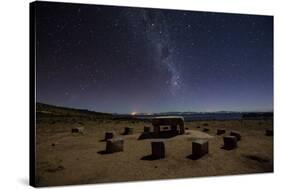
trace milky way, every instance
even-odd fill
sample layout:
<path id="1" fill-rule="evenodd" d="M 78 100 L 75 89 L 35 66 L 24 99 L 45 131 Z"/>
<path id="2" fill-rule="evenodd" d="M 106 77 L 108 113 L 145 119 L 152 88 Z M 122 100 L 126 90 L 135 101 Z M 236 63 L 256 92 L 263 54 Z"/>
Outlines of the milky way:
<path id="1" fill-rule="evenodd" d="M 152 45 L 147 47 L 150 52 L 150 56 L 154 58 L 149 64 L 156 64 L 158 69 L 161 71 L 161 69 L 166 69 L 163 71 L 167 71 L 169 75 L 169 79 L 164 82 L 170 86 L 169 90 L 174 96 L 180 88 L 181 81 L 180 78 L 180 72 L 176 64 L 173 60 L 174 48 L 175 44 L 171 43 L 169 29 L 166 20 L 165 15 L 163 15 L 162 11 L 141 10 L 136 12 L 134 10 L 130 11 L 125 11 L 125 13 L 120 15 L 125 16 L 121 19 L 127 20 L 130 25 L 131 29 L 133 33 L 139 32 L 143 32 L 143 42 Z"/>
<path id="2" fill-rule="evenodd" d="M 139 112 L 196 111 L 273 111 L 273 17 L 249 15 L 152 9 L 56 3 L 38 2 L 36 20 L 36 100 L 40 102 L 62 106 L 88 109 L 103 112 L 129 113 L 134 111 Z"/>

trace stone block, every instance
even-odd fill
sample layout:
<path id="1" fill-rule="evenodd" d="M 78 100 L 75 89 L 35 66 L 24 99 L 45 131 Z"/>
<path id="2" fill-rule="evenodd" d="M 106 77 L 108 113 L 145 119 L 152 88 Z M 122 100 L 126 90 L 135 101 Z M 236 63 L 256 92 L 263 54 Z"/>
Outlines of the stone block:
<path id="1" fill-rule="evenodd" d="M 84 127 L 74 127 L 76 128 L 72 128 L 71 131 L 73 133 L 78 133 L 83 134 L 84 132 Z"/>
<path id="2" fill-rule="evenodd" d="M 234 136 L 238 139 L 236 140 L 239 141 L 241 140 L 241 136 L 240 132 L 235 131 L 231 131 L 230 134 L 230 136 Z"/>
<path id="3" fill-rule="evenodd" d="M 108 139 L 106 143 L 106 153 L 112 153 L 119 152 L 123 151 L 123 148 L 124 140 L 120 138 L 115 139 L 117 138 L 113 139 Z"/>
<path id="4" fill-rule="evenodd" d="M 209 129 L 208 128 L 204 128 L 203 131 L 204 132 L 209 132 Z"/>
<path id="5" fill-rule="evenodd" d="M 217 129 L 217 135 L 220 135 L 225 133 L 226 132 L 225 129 Z"/>
<path id="6" fill-rule="evenodd" d="M 196 159 L 197 159 L 203 156 L 209 152 L 209 148 L 208 141 L 206 140 L 195 140 L 197 141 L 193 141 L 192 144 L 192 156 Z"/>
<path id="7" fill-rule="evenodd" d="M 229 150 L 232 149 L 236 148 L 237 146 L 237 137 L 235 136 L 226 136 L 223 138 L 224 144 L 224 148 Z"/>
<path id="8" fill-rule="evenodd" d="M 152 152 L 152 157 L 160 159 L 163 158 L 165 158 L 165 145 L 163 141 L 153 141 L 151 142 Z"/>
<path id="9" fill-rule="evenodd" d="M 132 127 L 125 127 L 124 131 L 124 135 L 128 135 L 133 134 L 134 128 Z"/>
<path id="10" fill-rule="evenodd" d="M 146 133 L 150 132 L 150 127 L 148 126 L 144 126 L 144 132 Z"/>
<path id="11" fill-rule="evenodd" d="M 105 136 L 104 140 L 106 141 L 106 140 L 114 138 L 115 134 L 115 132 L 113 131 L 107 131 L 109 132 L 105 132 Z"/>
<path id="12" fill-rule="evenodd" d="M 271 129 L 266 129 L 265 131 L 265 135 L 268 136 L 273 136 L 273 130 Z"/>

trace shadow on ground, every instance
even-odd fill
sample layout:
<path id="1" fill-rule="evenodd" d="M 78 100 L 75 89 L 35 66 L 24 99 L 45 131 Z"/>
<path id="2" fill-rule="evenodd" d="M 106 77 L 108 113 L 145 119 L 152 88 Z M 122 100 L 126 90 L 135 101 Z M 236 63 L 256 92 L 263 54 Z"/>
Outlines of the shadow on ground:
<path id="1" fill-rule="evenodd" d="M 220 148 L 228 151 L 233 150 L 234 150 L 238 147 L 229 147 L 223 146 Z"/>
<path id="2" fill-rule="evenodd" d="M 147 155 L 145 156 L 144 156 L 140 159 L 142 160 L 146 160 L 150 161 L 162 159 L 164 158 L 160 158 L 152 155 Z"/>
<path id="3" fill-rule="evenodd" d="M 245 158 L 256 161 L 260 163 L 266 163 L 271 161 L 267 158 L 261 157 L 257 155 L 243 155 Z"/>
<path id="4" fill-rule="evenodd" d="M 166 131 L 162 131 L 158 134 L 157 134 L 153 132 L 144 132 L 139 136 L 138 140 L 150 139 L 165 138 L 171 138 L 176 136 L 179 134 L 176 132 Z"/>
<path id="5" fill-rule="evenodd" d="M 201 158 L 192 154 L 189 155 L 185 157 L 188 159 L 195 160 L 197 160 Z"/>

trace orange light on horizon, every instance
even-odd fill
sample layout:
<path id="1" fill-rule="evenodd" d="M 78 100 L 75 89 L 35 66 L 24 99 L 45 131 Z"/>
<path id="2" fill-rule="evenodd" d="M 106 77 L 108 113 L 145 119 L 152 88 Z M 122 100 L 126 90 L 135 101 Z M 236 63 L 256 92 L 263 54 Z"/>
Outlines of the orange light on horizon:
<path id="1" fill-rule="evenodd" d="M 136 113 L 138 112 L 132 112 L 131 115 L 133 115 L 133 116 L 138 114 Z"/>

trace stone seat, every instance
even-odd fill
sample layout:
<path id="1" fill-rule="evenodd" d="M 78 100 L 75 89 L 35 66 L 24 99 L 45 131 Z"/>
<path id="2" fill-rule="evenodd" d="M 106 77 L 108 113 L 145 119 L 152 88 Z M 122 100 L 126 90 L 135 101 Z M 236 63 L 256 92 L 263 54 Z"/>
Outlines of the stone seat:
<path id="1" fill-rule="evenodd" d="M 158 141 L 152 141 L 151 143 L 152 153 L 152 157 L 155 158 L 159 159 L 164 158 L 165 158 L 165 145 L 164 141 L 160 140 L 156 140 Z"/>
<path id="2" fill-rule="evenodd" d="M 72 128 L 71 131 L 73 133 L 78 133 L 83 134 L 84 132 L 84 127 L 74 127 L 76 128 Z"/>
<path id="3" fill-rule="evenodd" d="M 209 147 L 208 142 L 207 140 L 199 139 L 201 140 L 196 140 L 192 142 L 192 156 L 196 159 L 200 158 L 209 152 Z"/>
<path id="4" fill-rule="evenodd" d="M 226 136 L 223 138 L 224 144 L 223 148 L 224 146 L 224 148 L 229 150 L 233 149 L 237 147 L 237 138 L 234 136 Z"/>
<path id="5" fill-rule="evenodd" d="M 115 132 L 113 131 L 107 131 L 109 132 L 105 132 L 105 136 L 104 140 L 107 141 L 109 139 L 110 139 L 114 138 L 115 134 Z"/>
<path id="6" fill-rule="evenodd" d="M 231 131 L 230 134 L 230 136 L 234 136 L 238 139 L 236 140 L 239 141 L 241 140 L 241 136 L 240 132 L 235 131 Z"/>
<path id="7" fill-rule="evenodd" d="M 145 133 L 150 132 L 150 127 L 148 126 L 144 126 L 144 131 Z"/>
<path id="8" fill-rule="evenodd" d="M 123 151 L 123 148 L 124 140 L 120 138 L 117 138 L 113 139 L 108 139 L 106 143 L 106 153 L 112 153 L 119 152 Z"/>
<path id="9" fill-rule="evenodd" d="M 273 136 L 273 130 L 271 129 L 266 129 L 265 131 L 265 135 L 268 136 Z"/>
<path id="10" fill-rule="evenodd" d="M 122 134 L 127 135 L 133 134 L 134 130 L 134 128 L 132 127 L 125 127 L 124 129 L 124 133 Z"/>
<path id="11" fill-rule="evenodd" d="M 217 129 L 217 135 L 220 135 L 225 133 L 226 132 L 225 129 Z"/>

